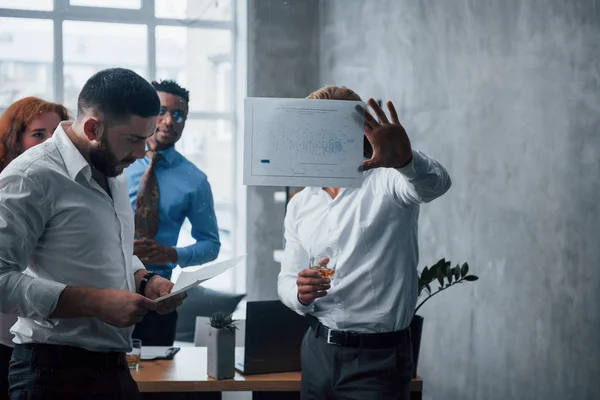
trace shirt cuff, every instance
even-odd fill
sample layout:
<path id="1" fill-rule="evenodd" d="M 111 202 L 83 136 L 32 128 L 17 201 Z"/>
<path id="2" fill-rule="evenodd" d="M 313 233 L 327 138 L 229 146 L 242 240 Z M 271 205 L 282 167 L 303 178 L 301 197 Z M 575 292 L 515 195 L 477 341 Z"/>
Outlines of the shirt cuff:
<path id="1" fill-rule="evenodd" d="M 412 150 L 412 158 L 410 162 L 405 166 L 401 168 L 394 168 L 399 172 L 406 177 L 410 179 L 416 178 L 421 174 L 421 170 L 424 164 L 426 164 L 426 160 L 424 156 L 419 152 L 415 150 Z"/>
<path id="2" fill-rule="evenodd" d="M 30 283 L 25 293 L 25 298 L 28 304 L 29 311 L 33 311 L 33 315 L 38 315 L 44 318 L 49 318 L 56 308 L 60 297 L 67 285 L 57 282 L 41 278 L 32 278 Z"/>
<path id="3" fill-rule="evenodd" d="M 140 270 L 145 269 L 145 266 L 138 257 L 134 255 L 133 257 L 132 264 L 132 268 L 133 274 Z"/>
<path id="4" fill-rule="evenodd" d="M 295 301 L 295 309 L 298 314 L 305 315 L 309 313 L 314 312 L 314 302 L 307 306 L 303 304 L 299 301 L 297 293 L 298 293 L 297 288 L 296 286 L 295 294 L 296 292 Z"/>
<path id="5" fill-rule="evenodd" d="M 177 263 L 179 266 L 183 268 L 189 265 L 193 256 L 193 247 L 189 246 L 187 247 L 176 247 L 175 249 L 177 253 L 178 258 Z"/>

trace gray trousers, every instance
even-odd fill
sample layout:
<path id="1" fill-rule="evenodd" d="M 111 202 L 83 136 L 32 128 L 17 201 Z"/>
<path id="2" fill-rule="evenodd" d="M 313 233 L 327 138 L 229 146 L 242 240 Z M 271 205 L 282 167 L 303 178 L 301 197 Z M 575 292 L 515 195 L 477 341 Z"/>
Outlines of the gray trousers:
<path id="1" fill-rule="evenodd" d="M 412 355 L 411 344 L 408 338 L 405 343 L 400 343 L 395 347 L 379 349 L 343 347 L 329 344 L 321 337 L 317 337 L 313 329 L 309 328 L 303 340 L 301 348 L 302 368 L 301 399 L 306 400 L 334 400 L 349 400 L 353 399 L 368 400 L 410 400 L 410 382 L 412 374 Z"/>

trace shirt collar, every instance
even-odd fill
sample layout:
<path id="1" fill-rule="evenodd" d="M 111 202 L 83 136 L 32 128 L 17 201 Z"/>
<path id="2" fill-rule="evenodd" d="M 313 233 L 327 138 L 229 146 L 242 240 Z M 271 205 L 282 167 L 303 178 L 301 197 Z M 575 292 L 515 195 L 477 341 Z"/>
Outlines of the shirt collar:
<path id="1" fill-rule="evenodd" d="M 172 163 L 176 160 L 178 153 L 173 145 L 170 147 L 164 150 L 159 151 L 158 153 L 161 154 L 163 160 L 169 164 L 174 164 Z M 150 150 L 147 144 L 146 145 L 146 152 L 150 151 Z"/>
<path id="2" fill-rule="evenodd" d="M 331 200 L 331 196 L 321 187 L 307 187 L 308 190 L 311 195 L 321 195 L 327 196 L 327 198 Z M 348 188 L 340 188 L 340 191 L 336 197 L 336 199 L 340 197 L 346 190 Z"/>
<path id="3" fill-rule="evenodd" d="M 63 121 L 58 126 L 53 134 L 53 138 L 56 144 L 58 150 L 62 157 L 70 177 L 71 177 L 74 181 L 79 173 L 83 173 L 84 177 L 89 181 L 92 177 L 91 167 L 87 161 L 73 143 L 69 136 L 67 134 L 65 130 L 69 128 L 72 124 L 72 122 Z"/>

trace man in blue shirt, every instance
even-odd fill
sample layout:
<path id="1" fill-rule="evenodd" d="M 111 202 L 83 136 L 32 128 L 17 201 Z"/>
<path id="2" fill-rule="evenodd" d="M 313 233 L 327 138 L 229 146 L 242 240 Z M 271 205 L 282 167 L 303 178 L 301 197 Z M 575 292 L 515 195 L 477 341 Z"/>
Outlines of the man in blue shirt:
<path id="1" fill-rule="evenodd" d="M 136 234 L 134 245 L 134 254 L 138 256 L 150 272 L 145 278 L 148 282 L 155 274 L 170 280 L 173 268 L 177 265 L 183 267 L 203 264 L 216 259 L 220 249 L 220 244 L 212 194 L 210 185 L 205 174 L 176 150 L 174 145 L 181 138 L 188 112 L 189 92 L 172 80 L 166 80 L 152 83 L 159 96 L 161 105 L 155 134 L 147 140 L 147 154 L 144 159 L 140 159 L 125 170 L 129 186 L 129 196 L 135 214 Z M 144 346 L 170 346 L 174 343 L 177 317 L 177 311 L 168 314 L 148 313 L 141 323 L 137 324 L 133 334 L 133 338 L 141 339 Z M 191 233 L 196 243 L 186 247 L 176 247 L 181 227 L 187 217 L 192 225 Z"/>

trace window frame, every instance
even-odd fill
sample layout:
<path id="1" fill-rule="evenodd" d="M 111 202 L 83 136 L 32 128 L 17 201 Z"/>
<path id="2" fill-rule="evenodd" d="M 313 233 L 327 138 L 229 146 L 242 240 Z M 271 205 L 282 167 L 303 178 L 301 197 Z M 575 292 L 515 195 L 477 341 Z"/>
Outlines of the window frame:
<path id="1" fill-rule="evenodd" d="M 246 245 L 245 230 L 245 190 L 241 184 L 241 162 L 239 158 L 242 130 L 239 123 L 242 110 L 238 110 L 241 104 L 239 97 L 245 90 L 240 90 L 238 80 L 243 80 L 245 68 L 238 60 L 238 54 L 246 55 L 239 48 L 243 43 L 240 39 L 239 25 L 240 11 L 246 10 L 245 2 L 241 0 L 232 0 L 232 18 L 228 21 L 216 20 L 159 18 L 155 17 L 155 0 L 142 0 L 140 9 L 130 9 L 103 7 L 75 6 L 70 4 L 69 0 L 53 0 L 53 11 L 0 8 L 0 17 L 53 20 L 53 65 L 52 69 L 53 83 L 52 100 L 59 103 L 64 103 L 64 66 L 63 41 L 63 21 L 70 21 L 121 23 L 143 25 L 147 28 L 147 49 L 146 78 L 150 81 L 156 79 L 156 26 L 174 26 L 191 28 L 220 29 L 231 31 L 231 53 L 226 56 L 232 67 L 229 74 L 232 95 L 226 112 L 202 111 L 190 112 L 187 118 L 201 120 L 229 120 L 232 125 L 232 134 L 231 149 L 234 165 L 232 169 L 232 201 L 225 204 L 215 204 L 216 208 L 228 208 L 232 218 L 232 231 L 236 233 L 231 235 L 233 254 L 245 254 Z M 234 292 L 242 293 L 246 291 L 245 274 L 245 262 L 244 265 L 236 269 L 231 287 Z M 5 109 L 6 105 L 0 105 L 0 115 Z M 238 232 L 244 232 L 243 236 Z"/>

